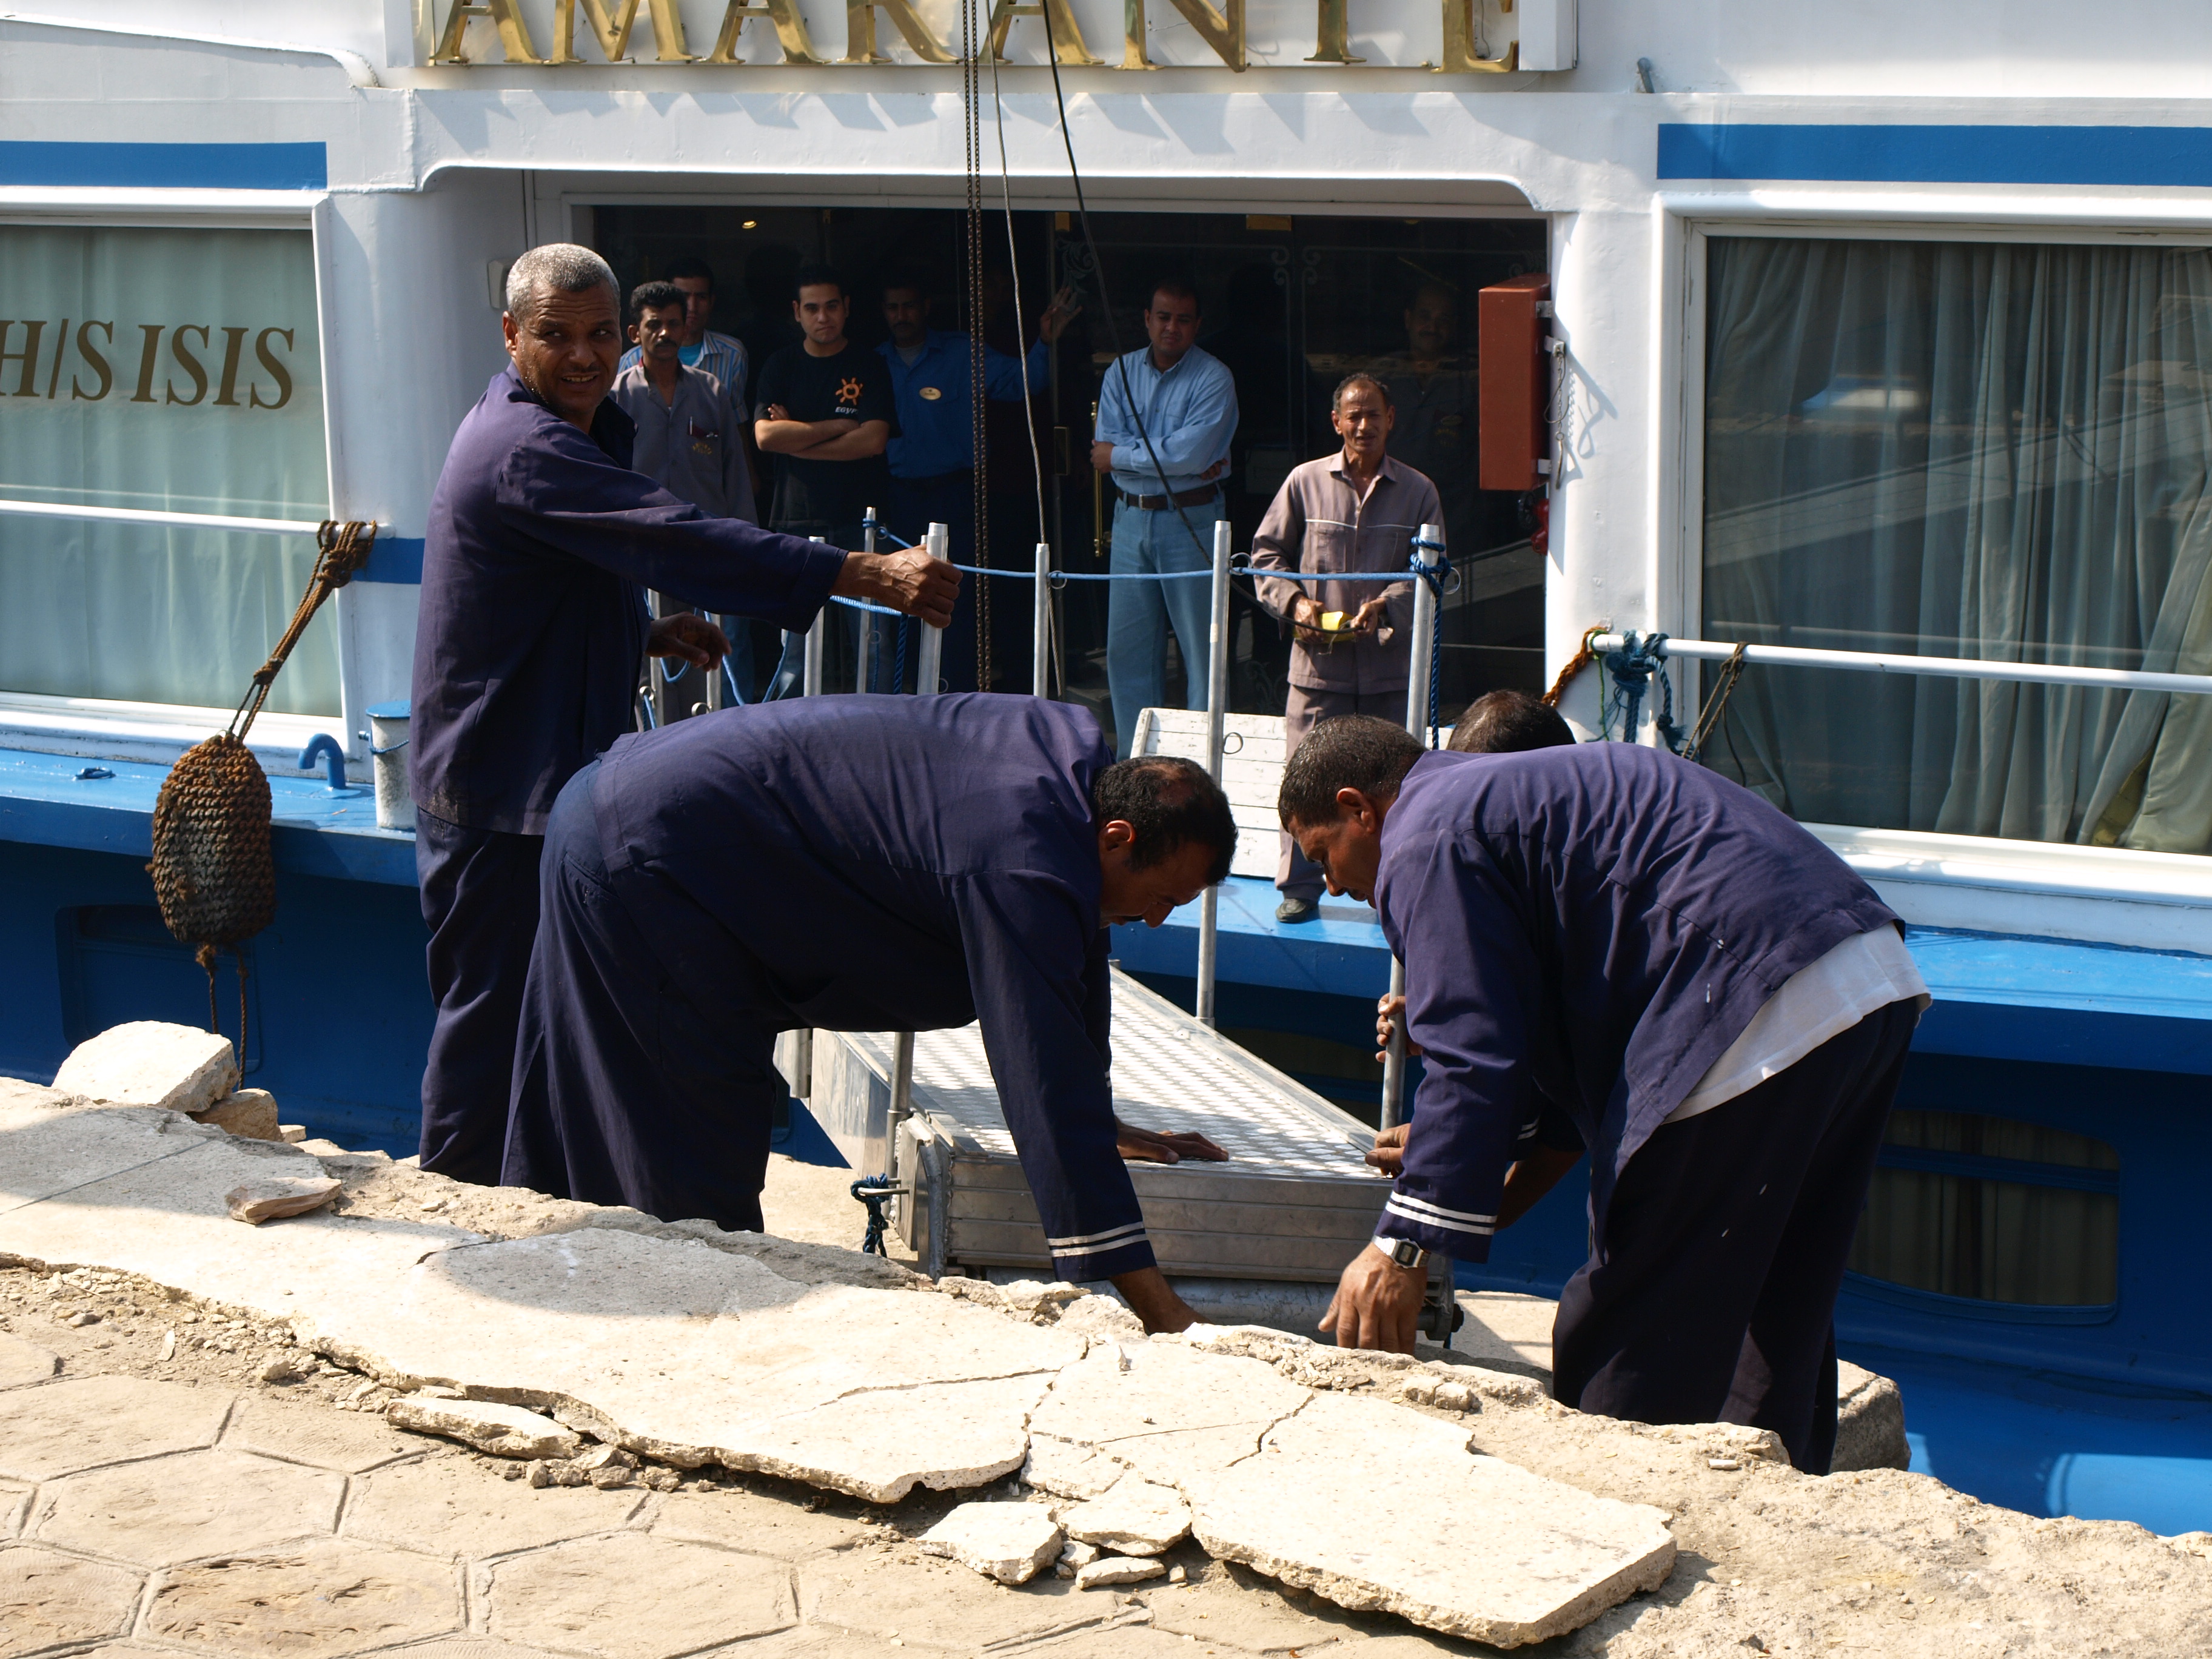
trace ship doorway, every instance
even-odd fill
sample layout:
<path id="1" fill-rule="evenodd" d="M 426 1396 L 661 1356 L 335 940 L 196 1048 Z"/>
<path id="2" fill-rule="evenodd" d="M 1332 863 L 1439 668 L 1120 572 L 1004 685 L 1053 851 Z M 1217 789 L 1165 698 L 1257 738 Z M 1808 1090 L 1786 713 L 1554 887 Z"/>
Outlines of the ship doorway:
<path id="1" fill-rule="evenodd" d="M 1112 501 L 1088 465 L 1092 410 L 1114 351 L 1143 345 L 1142 313 L 1154 281 L 1174 273 L 1197 283 L 1202 310 L 1200 342 L 1236 374 L 1240 417 L 1224 489 L 1237 546 L 1247 543 L 1290 467 L 1335 448 L 1328 411 L 1334 385 L 1354 370 L 1384 378 L 1399 412 L 1391 453 L 1437 483 L 1459 581 L 1445 608 L 1442 702 L 1447 718 L 1485 690 L 1542 689 L 1544 559 L 1530 547 L 1528 502 L 1476 488 L 1474 294 L 1485 285 L 1546 267 L 1547 226 L 1540 219 L 1097 212 L 1091 216 L 1111 325 L 1091 253 L 1073 214 L 1034 211 L 991 216 L 986 339 L 1015 351 L 1017 306 L 1027 338 L 1056 286 L 1075 287 L 1085 307 L 1054 353 L 1029 428 L 1017 404 L 990 406 L 985 455 L 991 510 L 978 542 L 993 566 L 1028 568 L 1040 518 L 1065 569 L 1103 571 Z M 820 260 L 837 269 L 854 295 L 849 337 L 871 351 L 887 337 L 879 301 L 885 278 L 910 273 L 930 284 L 933 327 L 964 328 L 963 214 L 939 208 L 597 204 L 589 235 L 627 287 L 665 274 L 679 258 L 703 258 L 716 274 L 714 328 L 743 342 L 753 370 L 799 335 L 790 314 L 791 281 L 801 262 Z M 1071 582 L 1058 598 L 1063 647 L 1058 686 L 1111 722 L 1105 690 L 1105 585 Z M 1240 712 L 1280 714 L 1289 658 L 1288 635 L 1243 592 L 1233 628 L 1232 706 Z M 963 678 L 1018 691 L 1030 685 L 1030 621 L 1026 594 L 999 584 L 987 649 Z M 1169 698 L 1185 690 L 1170 650 Z"/>

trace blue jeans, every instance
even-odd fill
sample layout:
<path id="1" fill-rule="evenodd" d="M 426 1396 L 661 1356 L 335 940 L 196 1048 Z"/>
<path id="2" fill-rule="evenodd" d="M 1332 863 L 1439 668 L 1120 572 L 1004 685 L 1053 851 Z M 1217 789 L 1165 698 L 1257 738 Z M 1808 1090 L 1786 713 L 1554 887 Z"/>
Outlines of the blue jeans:
<path id="1" fill-rule="evenodd" d="M 1127 758 L 1140 710 L 1164 702 L 1166 629 L 1172 624 L 1187 674 L 1187 708 L 1206 708 L 1209 668 L 1210 582 L 1194 579 L 1120 581 L 1109 584 L 1107 662 L 1118 757 Z M 1212 569 L 1212 525 L 1224 515 L 1218 495 L 1212 501 L 1177 510 L 1146 511 L 1118 501 L 1115 510 L 1109 568 L 1115 575 Z"/>

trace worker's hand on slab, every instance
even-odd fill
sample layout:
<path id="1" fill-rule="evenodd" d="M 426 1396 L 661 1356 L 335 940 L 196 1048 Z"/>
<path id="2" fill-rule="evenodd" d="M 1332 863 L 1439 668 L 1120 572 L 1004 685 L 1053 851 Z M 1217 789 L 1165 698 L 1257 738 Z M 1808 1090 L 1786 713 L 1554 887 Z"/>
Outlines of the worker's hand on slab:
<path id="1" fill-rule="evenodd" d="M 653 621 L 649 632 L 646 650 L 650 656 L 680 659 L 693 666 L 710 669 L 719 664 L 730 650 L 729 641 L 719 626 L 708 618 L 689 612 L 678 612 Z"/>
<path id="2" fill-rule="evenodd" d="M 1342 1273 L 1335 1293 L 1317 1328 L 1334 1335 L 1338 1346 L 1412 1353 L 1425 1291 L 1426 1273 L 1423 1267 L 1402 1268 L 1370 1244 L 1364 1249 Z"/>
<path id="3" fill-rule="evenodd" d="M 1158 1268 L 1152 1267 L 1114 1277 L 1110 1281 L 1133 1313 L 1139 1316 L 1148 1334 L 1178 1333 L 1198 1322 L 1197 1316 L 1174 1291 Z"/>
<path id="4" fill-rule="evenodd" d="M 1117 1150 L 1126 1161 L 1146 1161 L 1173 1164 L 1189 1158 L 1203 1161 L 1229 1161 L 1229 1153 L 1202 1134 L 1194 1132 L 1156 1132 L 1124 1124 L 1116 1120 Z"/>
<path id="5" fill-rule="evenodd" d="M 1402 995 L 1384 995 L 1377 1002 L 1376 1037 L 1378 1048 L 1376 1057 L 1378 1062 L 1384 1060 L 1397 1024 L 1405 1017 L 1406 998 Z M 1419 1055 L 1425 1052 L 1408 1038 L 1406 1051 L 1410 1054 Z"/>
<path id="6" fill-rule="evenodd" d="M 962 575 L 949 562 L 934 558 L 922 550 L 883 553 L 848 552 L 831 591 L 833 594 L 883 605 L 941 629 L 950 625 Z"/>

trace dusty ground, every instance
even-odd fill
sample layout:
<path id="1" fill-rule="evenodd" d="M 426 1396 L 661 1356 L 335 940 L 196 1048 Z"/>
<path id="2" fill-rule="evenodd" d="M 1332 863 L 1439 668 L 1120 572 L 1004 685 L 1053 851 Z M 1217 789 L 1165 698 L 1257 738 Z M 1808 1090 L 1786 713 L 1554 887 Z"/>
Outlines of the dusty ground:
<path id="1" fill-rule="evenodd" d="M 0 1658 L 85 1650 L 133 1631 L 130 1650 L 337 1656 L 471 1632 L 471 1641 L 415 1648 L 426 1659 L 528 1659 L 539 1651 L 645 1659 L 725 1650 L 766 1659 L 907 1647 L 967 1652 L 1330 1654 L 1359 1659 L 1480 1650 L 1277 1589 L 1182 1544 L 1167 1558 L 1190 1583 L 1082 1592 L 1057 1578 L 1010 1590 L 917 1552 L 913 1543 L 956 1499 L 933 1493 L 882 1510 L 761 1478 L 652 1468 L 550 1472 L 566 1484 L 528 1485 L 520 1466 L 397 1431 L 381 1420 L 384 1391 L 290 1346 L 287 1335 L 110 1273 L 0 1270 L 1 1414 L 0 1500 Z M 2128 1523 L 2031 1520 L 1897 1471 L 1812 1480 L 1759 1457 L 1741 1431 L 1651 1430 L 1565 1412 L 1520 1379 L 1495 1376 L 1467 1416 L 1477 1448 L 1594 1492 L 1665 1508 L 1683 1552 L 1667 1584 L 1530 1653 L 1634 1658 L 1766 1653 L 2196 1656 L 2212 1651 L 2212 1539 L 2160 1540 Z M 501 1235 L 559 1224 L 543 1201 L 462 1188 L 410 1170 L 347 1158 L 345 1204 L 366 1212 L 437 1215 Z M 837 1175 L 783 1163 L 773 1177 L 769 1222 L 820 1243 L 729 1241 L 749 1250 L 798 1252 L 878 1285 L 905 1275 L 847 1251 L 857 1212 Z M 1276 1363 L 1310 1385 L 1395 1390 L 1404 1372 L 1286 1350 Z M 59 1373 L 44 1380 L 19 1342 L 58 1355 Z"/>

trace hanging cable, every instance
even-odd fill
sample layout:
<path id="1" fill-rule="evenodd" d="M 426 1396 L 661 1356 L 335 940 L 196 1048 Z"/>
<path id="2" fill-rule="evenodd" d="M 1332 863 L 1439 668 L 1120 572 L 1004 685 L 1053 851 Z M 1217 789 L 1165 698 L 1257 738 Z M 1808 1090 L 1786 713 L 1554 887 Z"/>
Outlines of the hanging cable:
<path id="1" fill-rule="evenodd" d="M 1161 489 L 1202 557 L 1211 559 L 1211 544 L 1200 535 L 1181 507 L 1172 505 L 1173 492 L 1148 431 L 1129 380 L 1107 291 L 1103 267 L 1088 215 L 1087 202 L 1072 142 L 1072 135 L 1059 68 L 1056 40 L 1053 33 L 1054 8 L 1048 3 L 1042 9 L 1048 33 L 1047 61 L 1049 67 L 1060 129 L 1084 240 L 1089 253 L 1102 314 L 1125 401 Z"/>
<path id="2" fill-rule="evenodd" d="M 1023 391 L 1023 412 L 1032 459 L 1037 509 L 1037 541 L 1048 542 L 1046 487 L 1031 400 L 1034 395 L 1029 375 L 1027 351 L 1022 346 L 1027 337 L 1022 307 L 1018 250 L 1011 199 L 1011 189 L 999 72 L 1000 58 L 994 51 L 990 58 L 997 144 L 1001 182 L 1002 206 L 1007 240 L 1015 313 L 1015 338 Z"/>

